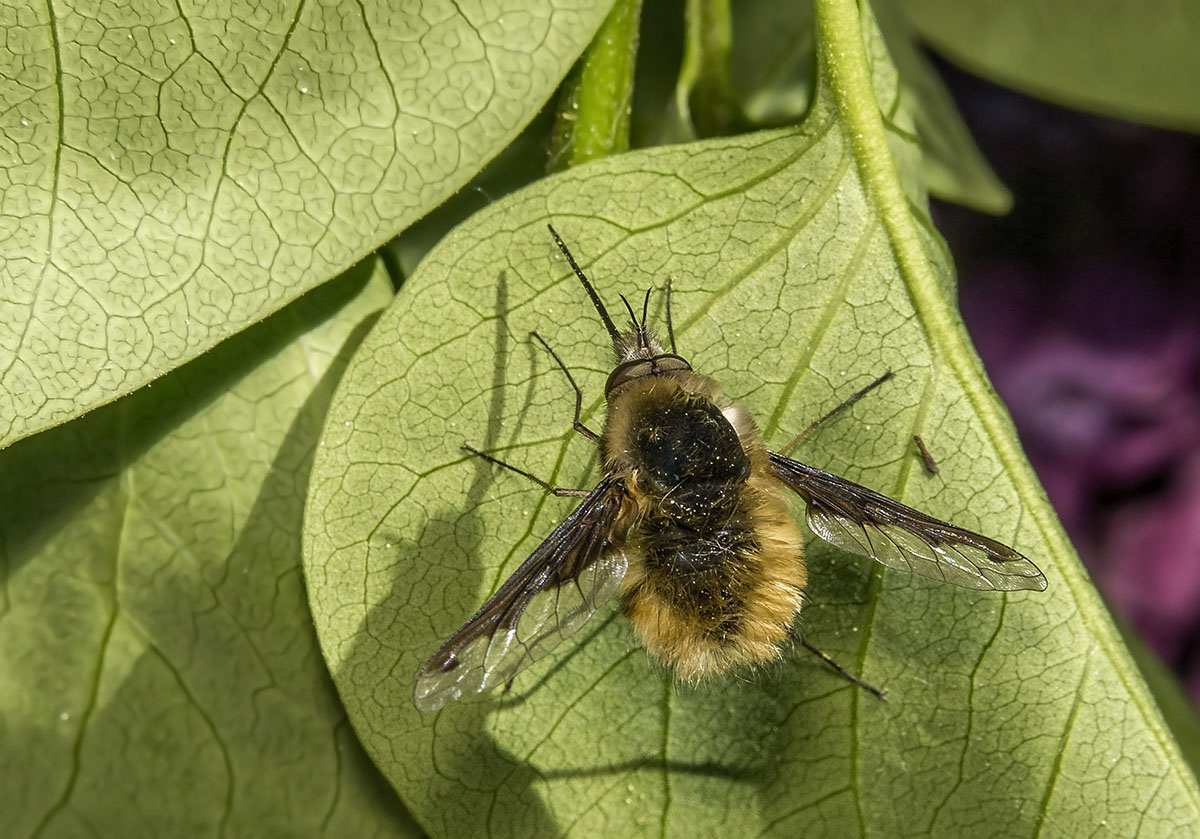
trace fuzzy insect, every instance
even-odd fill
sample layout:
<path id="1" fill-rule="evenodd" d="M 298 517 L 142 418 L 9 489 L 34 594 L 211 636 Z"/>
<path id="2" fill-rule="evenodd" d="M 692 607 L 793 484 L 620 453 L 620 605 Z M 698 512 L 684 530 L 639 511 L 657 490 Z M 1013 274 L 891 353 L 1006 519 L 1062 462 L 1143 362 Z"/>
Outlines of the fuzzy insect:
<path id="1" fill-rule="evenodd" d="M 602 604 L 619 594 L 623 611 L 650 655 L 688 681 L 774 660 L 782 655 L 801 607 L 806 578 L 801 532 L 790 510 L 789 490 L 804 499 L 809 529 L 825 541 L 893 568 L 972 589 L 1045 590 L 1047 580 L 1031 561 L 1004 544 L 921 513 L 862 486 L 767 450 L 749 413 L 723 396 L 716 380 L 697 373 L 676 351 L 667 292 L 668 352 L 646 326 L 646 305 L 639 320 L 623 297 L 632 324 L 624 334 L 616 329 L 598 294 L 552 226 L 549 231 L 590 298 L 611 337 L 617 362 L 605 385 L 607 412 L 603 434 L 595 434 L 580 421 L 582 394 L 565 364 L 542 342 L 576 389 L 575 429 L 599 444 L 603 475 L 592 491 L 554 488 L 529 473 L 473 449 L 467 450 L 529 478 L 557 496 L 579 495 L 584 499 L 464 626 L 454 633 L 420 669 L 413 698 L 419 710 L 436 710 L 450 700 L 505 684 L 585 623 Z"/>

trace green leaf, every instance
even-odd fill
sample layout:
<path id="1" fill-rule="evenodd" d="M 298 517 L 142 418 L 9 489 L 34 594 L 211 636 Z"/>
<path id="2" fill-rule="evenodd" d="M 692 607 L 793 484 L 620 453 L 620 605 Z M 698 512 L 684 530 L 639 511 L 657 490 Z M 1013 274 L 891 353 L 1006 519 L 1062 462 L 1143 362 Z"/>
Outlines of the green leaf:
<path id="1" fill-rule="evenodd" d="M 309 622 L 298 561 L 300 520 L 309 467 L 328 397 L 348 355 L 392 293 L 386 275 L 367 266 L 356 269 L 153 385 L 75 422 L 26 440 L 0 454 L 0 740 L 0 804 L 6 836 L 418 836 L 418 831 L 360 749 L 324 669 Z"/>
<path id="2" fill-rule="evenodd" d="M 912 120 L 924 149 L 922 173 L 930 192 L 940 198 L 997 215 L 1007 213 L 1012 203 L 1012 195 L 993 171 L 976 145 L 949 92 L 916 42 L 916 36 L 903 11 L 904 5 L 893 0 L 875 0 L 872 5 L 877 13 L 890 55 L 897 67 L 902 83 L 898 105 L 912 114 Z"/>
<path id="3" fill-rule="evenodd" d="M 268 315 L 308 289 L 336 275 L 444 200 L 510 141 L 546 100 L 604 17 L 605 4 L 550 0 L 400 4 L 378 0 L 333 0 L 282 7 L 209 3 L 193 15 L 172 4 L 63 7 L 21 2 L 0 7 L 0 192 L 5 196 L 0 221 L 0 289 L 0 446 L 72 418 L 142 386 Z"/>
<path id="4" fill-rule="evenodd" d="M 731 71 L 731 59 L 733 51 L 733 30 L 730 0 L 688 0 L 685 17 L 686 32 L 683 57 L 676 92 L 676 110 L 699 138 L 745 132 L 753 127 L 744 114 Z"/>
<path id="5" fill-rule="evenodd" d="M 773 0 L 740 0 L 732 6 L 734 39 L 730 71 L 744 102 L 746 116 L 761 126 L 776 126 L 795 122 L 805 114 L 812 100 L 815 83 L 816 63 L 814 57 L 815 26 L 811 3 L 780 3 Z"/>
<path id="6" fill-rule="evenodd" d="M 1200 131 L 1200 97 L 1196 96 L 1195 83 L 1200 76 L 1200 53 L 1196 43 L 1200 25 L 1200 5 L 1176 0 L 1123 0 L 1094 6 L 1069 0 L 1028 0 L 1000 2 L 981 0 L 907 0 L 899 5 L 913 26 L 935 49 L 973 73 L 1058 104 L 1170 128 Z"/>
<path id="7" fill-rule="evenodd" d="M 314 467 L 304 533 L 306 579 L 322 649 L 356 730 L 374 760 L 430 835 L 1003 836 L 1178 835 L 1200 819 L 1200 792 L 1026 462 L 954 310 L 950 261 L 927 216 L 911 124 L 877 33 L 850 0 L 819 2 L 820 81 L 812 112 L 799 128 L 633 153 L 583 166 L 515 193 L 472 218 L 433 249 L 356 354 L 334 398 Z M 615 312 L 618 292 L 634 298 L 674 277 L 673 314 L 680 351 L 750 409 L 775 447 L 885 368 L 897 376 L 795 454 L 937 515 L 1012 543 L 1042 566 L 1051 584 L 1046 593 L 981 594 L 895 573 L 809 540 L 809 600 L 801 617 L 805 636 L 890 695 L 880 703 L 807 657 L 696 687 L 679 686 L 652 665 L 612 606 L 555 656 L 518 677 L 512 690 L 421 715 L 409 703 L 417 669 L 573 507 L 460 450 L 465 440 L 561 486 L 589 486 L 598 476 L 594 447 L 570 429 L 573 399 L 563 374 L 526 336 L 536 327 L 564 360 L 585 391 L 585 422 L 599 427 L 610 352 L 604 330 L 544 229 L 553 221 Z M 924 472 L 911 443 L 920 432 L 942 467 L 937 476 Z M 663 323 L 662 292 L 652 298 L 651 319 Z"/>
<path id="8" fill-rule="evenodd" d="M 1200 766 L 1200 716 L 1179 678 L 1147 644 L 1145 640 L 1117 614 L 1115 618 L 1115 624 L 1156 701 L 1184 757 L 1193 770 Z"/>

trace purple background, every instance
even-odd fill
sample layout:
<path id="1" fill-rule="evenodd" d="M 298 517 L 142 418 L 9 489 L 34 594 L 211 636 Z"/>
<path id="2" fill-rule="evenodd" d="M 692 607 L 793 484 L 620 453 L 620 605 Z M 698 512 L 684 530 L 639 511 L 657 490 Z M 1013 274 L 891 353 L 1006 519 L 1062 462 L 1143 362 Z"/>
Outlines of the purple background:
<path id="1" fill-rule="evenodd" d="M 1110 604 L 1182 678 L 1195 703 L 1200 704 L 1200 242 L 1200 141 L 1195 137 L 1061 109 L 985 83 L 943 65 L 943 73 L 987 159 L 1014 194 L 1014 208 L 1007 217 L 995 218 L 938 202 L 933 212 L 958 265 L 962 314 L 998 392 L 1009 407 L 1027 453 L 1087 567 Z"/>

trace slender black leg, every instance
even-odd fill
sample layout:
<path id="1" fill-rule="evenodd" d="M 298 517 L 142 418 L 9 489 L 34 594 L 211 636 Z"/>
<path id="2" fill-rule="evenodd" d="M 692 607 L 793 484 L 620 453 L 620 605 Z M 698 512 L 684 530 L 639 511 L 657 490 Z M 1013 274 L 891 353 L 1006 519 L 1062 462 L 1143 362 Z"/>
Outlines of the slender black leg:
<path id="1" fill-rule="evenodd" d="M 566 366 L 555 352 L 536 330 L 529 334 L 540 343 L 548 352 L 566 376 L 575 392 L 575 407 L 573 429 L 597 443 L 601 440 L 599 435 L 589 429 L 581 422 L 582 392 Z"/>
<path id="2" fill-rule="evenodd" d="M 796 445 L 804 440 L 820 426 L 852 405 L 868 393 L 888 380 L 893 376 L 892 370 L 888 370 L 881 376 L 874 381 L 858 391 L 810 425 L 787 444 L 779 450 L 778 454 L 785 454 Z"/>
<path id="3" fill-rule="evenodd" d="M 516 473 L 530 480 L 548 492 L 559 497 L 582 497 L 588 495 L 591 490 L 556 487 L 548 483 L 528 472 L 474 448 L 466 443 L 461 447 L 466 451 L 482 458 L 487 461 Z"/>
<path id="4" fill-rule="evenodd" d="M 671 308 L 671 302 L 673 283 L 673 277 L 668 277 L 666 293 L 666 321 L 669 341 L 672 354 L 677 354 L 675 339 L 673 331 L 673 326 Z"/>
<path id="5" fill-rule="evenodd" d="M 855 676 L 835 661 L 827 654 L 817 648 L 800 635 L 796 634 L 794 636 L 803 647 L 818 657 L 843 677 L 882 700 L 886 698 L 886 690 L 877 688 Z"/>

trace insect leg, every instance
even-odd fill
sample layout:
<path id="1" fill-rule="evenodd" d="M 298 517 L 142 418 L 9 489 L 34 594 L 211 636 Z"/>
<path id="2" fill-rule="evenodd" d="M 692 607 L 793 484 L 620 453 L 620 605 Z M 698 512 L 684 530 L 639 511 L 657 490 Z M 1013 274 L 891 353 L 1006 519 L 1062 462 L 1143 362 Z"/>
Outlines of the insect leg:
<path id="1" fill-rule="evenodd" d="M 600 436 L 585 426 L 581 421 L 582 391 L 577 384 L 566 366 L 555 352 L 536 330 L 529 334 L 540 343 L 548 352 L 564 373 L 575 392 L 575 408 L 573 428 L 594 442 L 600 442 Z"/>
<path id="2" fill-rule="evenodd" d="M 872 390 L 891 378 L 893 374 L 890 369 L 880 377 L 855 393 L 814 422 L 794 438 L 777 453 L 784 455 L 792 448 L 805 439 L 820 426 L 852 405 Z"/>
<path id="3" fill-rule="evenodd" d="M 817 648 L 800 635 L 794 634 L 795 639 L 806 649 L 818 657 L 842 676 L 848 680 L 874 695 L 881 700 L 886 698 L 886 690 L 875 687 L 855 676 L 835 661 L 827 654 Z"/>
<path id="4" fill-rule="evenodd" d="M 671 309 L 671 300 L 673 284 L 673 277 L 668 277 L 666 292 L 666 322 L 668 335 L 672 355 L 677 353 L 673 328 Z"/>
<path id="5" fill-rule="evenodd" d="M 936 475 L 939 471 L 938 465 L 926 446 L 920 434 L 914 434 L 913 439 L 918 449 L 925 467 L 927 471 Z"/>
<path id="6" fill-rule="evenodd" d="M 541 487 L 547 492 L 559 497 L 571 496 L 576 497 L 587 496 L 592 490 L 556 487 L 535 476 L 528 472 L 474 448 L 467 444 L 463 444 L 463 449 L 487 461 L 523 476 Z"/>

